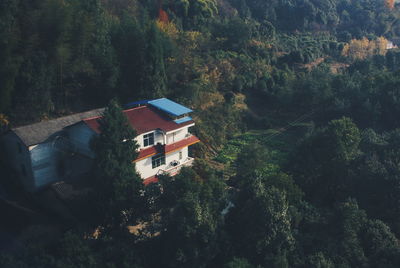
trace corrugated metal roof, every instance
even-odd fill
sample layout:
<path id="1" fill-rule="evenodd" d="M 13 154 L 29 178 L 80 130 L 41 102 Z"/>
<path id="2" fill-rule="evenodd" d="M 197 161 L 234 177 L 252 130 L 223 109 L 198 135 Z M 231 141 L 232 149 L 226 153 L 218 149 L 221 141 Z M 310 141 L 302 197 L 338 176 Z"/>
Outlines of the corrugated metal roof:
<path id="1" fill-rule="evenodd" d="M 141 101 L 131 102 L 129 103 L 124 105 L 125 110 L 126 109 L 133 108 L 134 106 L 147 104 L 147 103 L 152 100 L 139 100 Z"/>
<path id="2" fill-rule="evenodd" d="M 192 110 L 182 105 L 170 100 L 165 98 L 160 98 L 162 99 L 158 99 L 150 101 L 148 103 L 153 106 L 165 112 L 174 116 L 179 116 L 192 112 Z"/>
<path id="3" fill-rule="evenodd" d="M 180 124 L 190 121 L 192 121 L 192 118 L 188 116 L 178 119 L 174 120 L 175 123 Z"/>
<path id="4" fill-rule="evenodd" d="M 66 116 L 29 125 L 13 128 L 12 131 L 18 135 L 20 139 L 24 142 L 26 146 L 29 146 L 41 143 L 47 139 L 48 137 L 57 132 L 62 130 L 63 128 L 79 122 L 84 119 L 91 117 L 100 116 L 104 110 L 104 108 L 99 108 L 101 109 L 97 109 L 85 112 L 70 115 Z"/>

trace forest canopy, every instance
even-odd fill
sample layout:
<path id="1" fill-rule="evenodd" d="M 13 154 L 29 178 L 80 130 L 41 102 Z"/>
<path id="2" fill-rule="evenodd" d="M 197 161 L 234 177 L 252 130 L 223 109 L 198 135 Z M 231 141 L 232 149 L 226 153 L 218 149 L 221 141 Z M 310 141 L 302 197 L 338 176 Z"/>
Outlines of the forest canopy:
<path id="1" fill-rule="evenodd" d="M 87 203 L 94 205 L 96 216 L 71 223 L 57 223 L 63 231 L 49 240 L 21 236 L 19 249 L 0 253 L 0 267 L 335 267 L 400 267 L 400 212 L 398 204 L 400 196 L 400 52 L 400 6 L 392 0 L 170 0 L 159 1 L 137 0 L 2 0 L 0 4 L 0 133 L 8 128 L 104 106 L 108 107 L 101 125 L 105 132 L 92 145 L 98 156 L 96 163 L 97 170 L 91 174 L 96 183 L 96 194 L 88 197 Z M 192 150 L 197 160 L 192 168 L 185 168 L 175 178 L 161 176 L 158 182 L 145 187 L 131 164 L 137 145 L 132 142 L 123 147 L 118 140 L 135 137 L 134 131 L 125 128 L 121 105 L 135 100 L 168 97 L 193 109 L 197 135 L 203 142 Z M 12 173 L 0 162 L 0 171 L 12 179 Z"/>

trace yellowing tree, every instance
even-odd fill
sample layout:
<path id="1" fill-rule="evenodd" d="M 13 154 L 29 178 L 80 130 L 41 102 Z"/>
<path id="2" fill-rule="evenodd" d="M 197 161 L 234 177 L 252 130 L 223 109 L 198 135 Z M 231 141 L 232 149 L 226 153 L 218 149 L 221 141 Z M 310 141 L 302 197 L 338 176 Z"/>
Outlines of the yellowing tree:
<path id="1" fill-rule="evenodd" d="M 5 115 L 0 113 L 0 134 L 4 131 L 6 131 L 8 127 L 9 123 L 8 119 Z"/>
<path id="2" fill-rule="evenodd" d="M 173 22 L 165 22 L 157 19 L 156 24 L 160 31 L 164 32 L 167 35 L 172 39 L 175 40 L 178 38 L 179 31 L 176 26 Z"/>
<path id="3" fill-rule="evenodd" d="M 387 54 L 386 53 L 387 47 L 389 41 L 385 38 L 384 37 L 380 37 L 375 40 L 376 46 L 376 54 L 383 55 Z"/>
<path id="4" fill-rule="evenodd" d="M 386 55 L 386 49 L 388 41 L 385 37 L 380 37 L 375 40 L 369 40 L 368 38 L 364 37 L 362 40 L 353 39 L 347 44 L 343 47 L 342 52 L 342 56 L 349 57 L 353 59 L 364 59 L 370 56 L 378 54 L 381 55 Z"/>

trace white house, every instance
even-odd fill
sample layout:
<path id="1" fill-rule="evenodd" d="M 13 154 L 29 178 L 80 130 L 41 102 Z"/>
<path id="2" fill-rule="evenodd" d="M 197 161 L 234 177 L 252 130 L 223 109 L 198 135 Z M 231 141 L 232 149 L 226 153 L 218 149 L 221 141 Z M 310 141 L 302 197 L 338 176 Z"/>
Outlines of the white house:
<path id="1" fill-rule="evenodd" d="M 136 140 L 140 147 L 138 159 L 134 160 L 137 170 L 145 181 L 146 184 L 154 180 L 157 175 L 166 174 L 175 175 L 182 166 L 188 166 L 192 164 L 193 158 L 189 156 L 188 147 L 200 141 L 197 137 L 193 135 L 189 132 L 189 128 L 196 124 L 188 114 L 193 110 L 165 98 L 155 100 L 132 103 L 140 106 L 123 111 L 124 112 L 132 126 L 136 130 L 137 134 Z M 96 133 L 99 133 L 99 125 L 98 120 L 100 116 L 83 120 L 84 124 Z"/>
<path id="2" fill-rule="evenodd" d="M 36 191 L 55 182 L 77 179 L 87 173 L 91 168 L 95 156 L 90 147 L 90 142 L 93 136 L 99 133 L 99 120 L 104 109 L 98 109 L 11 129 L 0 137 L 0 153 L 5 161 L 13 168 L 21 179 L 27 191 Z M 157 175 L 166 174 L 175 175 L 181 167 L 191 165 L 194 159 L 189 156 L 188 147 L 200 140 L 189 132 L 189 128 L 194 125 L 194 121 L 188 115 L 192 110 L 170 100 L 164 98 L 155 100 L 130 103 L 131 106 L 138 106 L 123 111 L 131 125 L 139 135 L 135 138 L 140 146 L 138 159 L 132 159 L 145 184 L 155 181 Z"/>

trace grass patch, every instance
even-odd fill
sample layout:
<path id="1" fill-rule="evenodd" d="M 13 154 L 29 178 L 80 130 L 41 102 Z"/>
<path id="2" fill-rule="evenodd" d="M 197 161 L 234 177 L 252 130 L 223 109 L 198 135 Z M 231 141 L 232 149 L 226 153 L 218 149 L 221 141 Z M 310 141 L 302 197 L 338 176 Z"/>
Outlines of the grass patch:
<path id="1" fill-rule="evenodd" d="M 233 168 L 233 164 L 234 164 L 240 151 L 247 145 L 257 142 L 265 147 L 269 150 L 271 157 L 271 164 L 281 166 L 288 160 L 289 155 L 301 138 L 303 138 L 310 126 L 310 124 L 301 123 L 301 124 L 292 126 L 292 127 L 285 131 L 281 129 L 251 130 L 245 133 L 236 136 L 229 140 L 223 148 L 215 158 L 214 160 L 219 162 L 225 164 L 226 168 Z"/>

